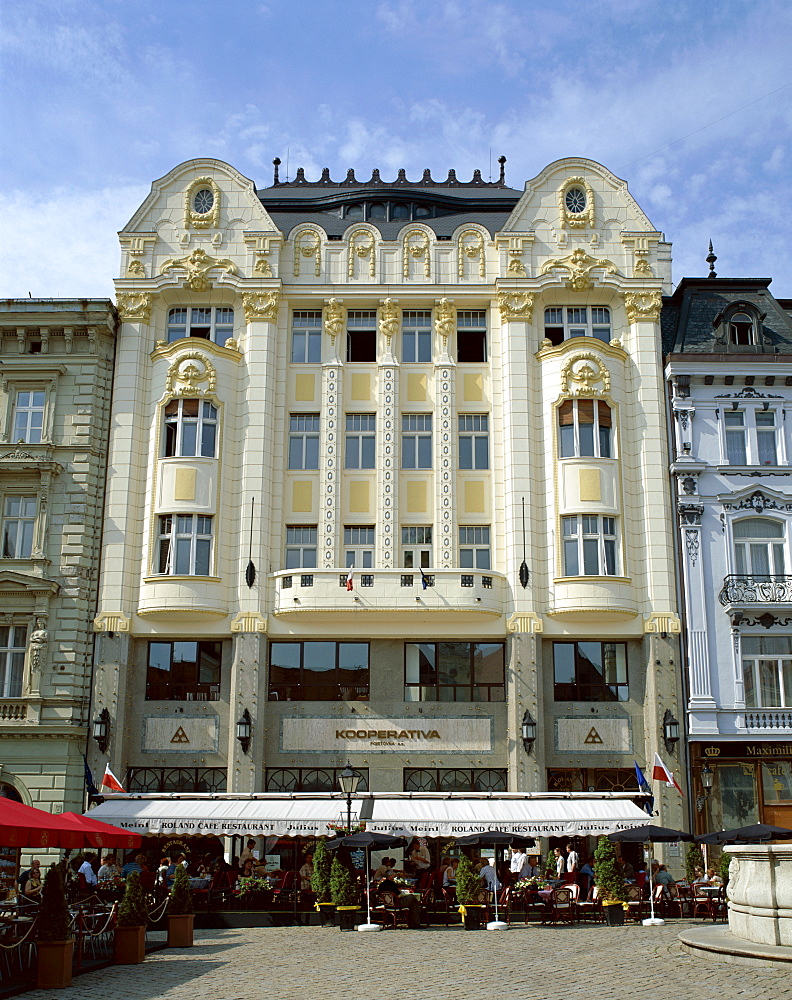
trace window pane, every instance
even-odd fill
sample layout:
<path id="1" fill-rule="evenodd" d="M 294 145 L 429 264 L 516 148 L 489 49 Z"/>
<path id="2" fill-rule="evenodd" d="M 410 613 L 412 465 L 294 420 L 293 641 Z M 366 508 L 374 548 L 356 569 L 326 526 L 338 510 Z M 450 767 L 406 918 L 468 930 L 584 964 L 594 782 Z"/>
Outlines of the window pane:
<path id="1" fill-rule="evenodd" d="M 303 697 L 307 700 L 333 700 L 335 696 L 335 642 L 304 642 L 303 647 Z"/>
<path id="2" fill-rule="evenodd" d="M 488 444 L 488 436 L 478 435 L 475 439 L 475 469 L 489 469 Z"/>
<path id="3" fill-rule="evenodd" d="M 553 649 L 554 653 L 554 680 L 555 684 L 575 684 L 575 647 L 573 643 L 554 643 Z"/>
<path id="4" fill-rule="evenodd" d="M 504 684 L 504 646 L 499 643 L 477 643 L 473 645 L 474 668 L 474 683 L 479 684 Z"/>
<path id="5" fill-rule="evenodd" d="M 584 575 L 599 575 L 599 543 L 597 539 L 583 539 Z"/>
<path id="6" fill-rule="evenodd" d="M 460 436 L 459 443 L 459 465 L 460 469 L 473 469 L 473 439 L 471 435 Z"/>
<path id="7" fill-rule="evenodd" d="M 421 436 L 418 440 L 418 468 L 428 469 L 432 467 L 432 457 L 431 438 Z"/>
<path id="8" fill-rule="evenodd" d="M 438 662 L 439 684 L 444 685 L 456 685 L 460 684 L 469 685 L 471 680 L 470 671 L 470 644 L 466 642 L 462 643 L 447 642 L 438 644 Z"/>
<path id="9" fill-rule="evenodd" d="M 577 540 L 566 540 L 564 543 L 564 574 L 567 576 L 574 576 L 579 575 L 578 546 Z"/>
<path id="10" fill-rule="evenodd" d="M 777 661 L 759 660 L 760 703 L 764 707 L 781 707 L 780 679 Z"/>

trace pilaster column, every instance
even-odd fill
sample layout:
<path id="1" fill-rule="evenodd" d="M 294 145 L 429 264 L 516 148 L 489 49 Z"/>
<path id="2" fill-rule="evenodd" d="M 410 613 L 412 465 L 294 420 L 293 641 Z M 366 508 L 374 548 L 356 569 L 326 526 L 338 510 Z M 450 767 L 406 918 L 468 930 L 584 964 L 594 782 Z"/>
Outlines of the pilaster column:
<path id="1" fill-rule="evenodd" d="M 679 524 L 683 565 L 683 581 L 687 618 L 689 693 L 691 708 L 709 710 L 716 708 L 712 692 L 706 632 L 707 610 L 701 521 L 704 510 L 703 503 L 680 502 L 678 506 Z"/>
<path id="2" fill-rule="evenodd" d="M 341 564 L 340 555 L 337 551 L 342 503 L 340 494 L 343 440 L 343 431 L 340 422 L 343 411 L 343 367 L 339 355 L 339 340 L 343 338 L 346 325 L 346 310 L 339 299 L 332 298 L 326 301 L 324 316 L 324 328 L 330 339 L 328 358 L 322 365 L 321 440 L 317 541 L 322 555 L 318 562 L 324 569 L 330 569 Z"/>
<path id="3" fill-rule="evenodd" d="M 228 736 L 228 767 L 227 788 L 228 792 L 241 792 L 250 793 L 264 790 L 263 777 L 265 764 L 263 754 L 266 743 L 265 722 L 267 713 L 259 711 L 259 686 L 265 682 L 266 670 L 259 670 L 259 662 L 266 664 L 265 639 L 254 633 L 246 632 L 235 635 L 232 642 L 231 689 L 229 701 Z M 252 727 L 251 741 L 246 754 L 236 736 L 236 722 L 246 711 L 250 714 Z"/>
<path id="4" fill-rule="evenodd" d="M 380 305 L 379 320 L 380 332 L 385 341 L 385 349 L 378 366 L 377 411 L 377 504 L 378 548 L 375 564 L 389 570 L 398 564 L 399 552 L 398 488 L 399 384 L 399 364 L 391 349 L 391 344 L 401 325 L 401 311 L 393 299 L 385 299 Z"/>

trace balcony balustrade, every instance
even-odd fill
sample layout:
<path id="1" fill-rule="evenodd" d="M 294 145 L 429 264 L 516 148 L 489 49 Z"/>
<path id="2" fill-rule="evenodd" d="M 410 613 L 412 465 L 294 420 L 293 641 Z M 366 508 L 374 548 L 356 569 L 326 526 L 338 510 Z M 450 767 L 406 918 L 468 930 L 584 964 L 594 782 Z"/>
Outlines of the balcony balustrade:
<path id="1" fill-rule="evenodd" d="M 724 578 L 722 590 L 719 594 L 719 601 L 723 607 L 739 605 L 753 606 L 758 605 L 792 605 L 792 575 L 746 575 L 732 574 Z"/>
<path id="2" fill-rule="evenodd" d="M 777 731 L 792 732 L 792 710 L 757 709 L 745 711 L 745 728 L 754 731 Z"/>
<path id="3" fill-rule="evenodd" d="M 401 568 L 391 569 L 374 569 L 354 572 L 351 591 L 346 588 L 348 569 L 319 570 L 314 568 L 281 571 L 270 576 L 274 592 L 274 613 L 281 616 L 304 615 L 310 613 L 347 612 L 352 611 L 415 614 L 416 610 L 496 616 L 503 614 L 507 588 L 505 577 L 495 572 L 465 569 L 425 569 L 422 577 L 421 571 Z"/>

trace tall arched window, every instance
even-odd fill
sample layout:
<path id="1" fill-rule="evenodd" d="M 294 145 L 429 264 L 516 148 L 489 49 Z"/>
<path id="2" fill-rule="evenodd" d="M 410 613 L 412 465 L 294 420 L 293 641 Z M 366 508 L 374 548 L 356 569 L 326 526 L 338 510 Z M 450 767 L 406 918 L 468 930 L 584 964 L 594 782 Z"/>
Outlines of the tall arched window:
<path id="1" fill-rule="evenodd" d="M 612 423 L 610 407 L 602 400 L 580 399 L 576 400 L 565 400 L 558 409 L 559 433 L 559 457 L 595 457 L 610 458 L 612 454 L 611 445 L 611 429 Z"/>
<path id="2" fill-rule="evenodd" d="M 732 314 L 729 320 L 729 338 L 731 343 L 737 345 L 751 345 L 756 343 L 753 318 L 748 313 L 740 311 Z"/>
<path id="3" fill-rule="evenodd" d="M 757 577 L 767 577 L 773 575 L 783 575 L 785 571 L 784 542 L 785 531 L 782 523 L 767 518 L 753 517 L 739 520 L 734 523 L 733 530 L 736 574 Z"/>

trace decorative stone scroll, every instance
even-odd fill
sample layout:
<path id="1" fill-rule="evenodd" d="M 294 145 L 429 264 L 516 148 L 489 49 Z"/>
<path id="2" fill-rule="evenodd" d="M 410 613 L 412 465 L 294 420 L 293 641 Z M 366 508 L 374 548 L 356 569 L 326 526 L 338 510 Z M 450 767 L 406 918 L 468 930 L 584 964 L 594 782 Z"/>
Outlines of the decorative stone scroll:
<path id="1" fill-rule="evenodd" d="M 128 293 L 122 292 L 117 295 L 117 307 L 120 319 L 125 322 L 132 322 L 149 323 L 153 297 L 153 293 L 143 292 Z"/>
<path id="2" fill-rule="evenodd" d="M 214 269 L 220 269 L 229 274 L 237 274 L 238 270 L 233 261 L 228 258 L 213 258 L 201 248 L 197 248 L 190 254 L 182 258 L 172 258 L 165 261 L 160 268 L 160 274 L 164 275 L 174 269 L 186 269 L 188 277 L 184 285 L 194 291 L 205 291 L 210 287 L 209 272 Z"/>
<path id="3" fill-rule="evenodd" d="M 671 612 L 655 612 L 646 618 L 644 624 L 644 632 L 647 634 L 659 634 L 663 633 L 674 634 L 681 634 L 681 622 L 677 615 Z"/>
<path id="4" fill-rule="evenodd" d="M 564 257 L 548 259 L 542 266 L 540 274 L 546 274 L 555 269 L 565 269 L 568 273 L 568 283 L 574 290 L 584 290 L 590 288 L 593 284 L 592 270 L 602 269 L 609 274 L 619 274 L 618 270 L 613 262 L 607 259 L 600 259 L 592 257 L 582 249 L 578 248 L 568 255 Z"/>
<path id="5" fill-rule="evenodd" d="M 498 303 L 502 321 L 519 321 L 530 322 L 532 318 L 532 313 L 535 297 L 534 293 L 498 291 Z"/>
<path id="6" fill-rule="evenodd" d="M 540 616 L 533 612 L 513 613 L 507 622 L 507 629 L 512 632 L 523 633 L 543 633 L 544 629 L 543 622 Z"/>
<path id="7" fill-rule="evenodd" d="M 655 321 L 659 320 L 660 312 L 662 305 L 662 297 L 659 291 L 625 293 L 624 298 L 627 317 L 629 323 Z"/>
<path id="8" fill-rule="evenodd" d="M 280 300 L 280 290 L 271 290 L 266 292 L 243 293 L 242 298 L 247 323 L 255 320 L 276 321 Z"/>
<path id="9" fill-rule="evenodd" d="M 259 613 L 253 612 L 239 612 L 234 618 L 231 623 L 231 633 L 249 633 L 262 634 L 266 633 L 267 625 L 267 619 Z"/>
<path id="10" fill-rule="evenodd" d="M 216 386 L 216 371 L 208 357 L 198 350 L 192 350 L 181 354 L 175 359 L 169 368 L 166 379 L 166 392 L 169 399 L 178 396 L 200 396 L 214 393 Z M 202 383 L 207 383 L 205 388 Z"/>
<path id="11" fill-rule="evenodd" d="M 607 368 L 598 356 L 591 352 L 576 354 L 567 359 L 562 369 L 561 376 L 562 393 L 566 395 L 581 396 L 591 396 L 604 395 L 610 393 L 610 374 Z"/>
<path id="12" fill-rule="evenodd" d="M 93 626 L 93 631 L 99 633 L 113 632 L 128 633 L 130 629 L 130 620 L 127 615 L 120 611 L 118 612 L 102 612 L 94 619 Z"/>

